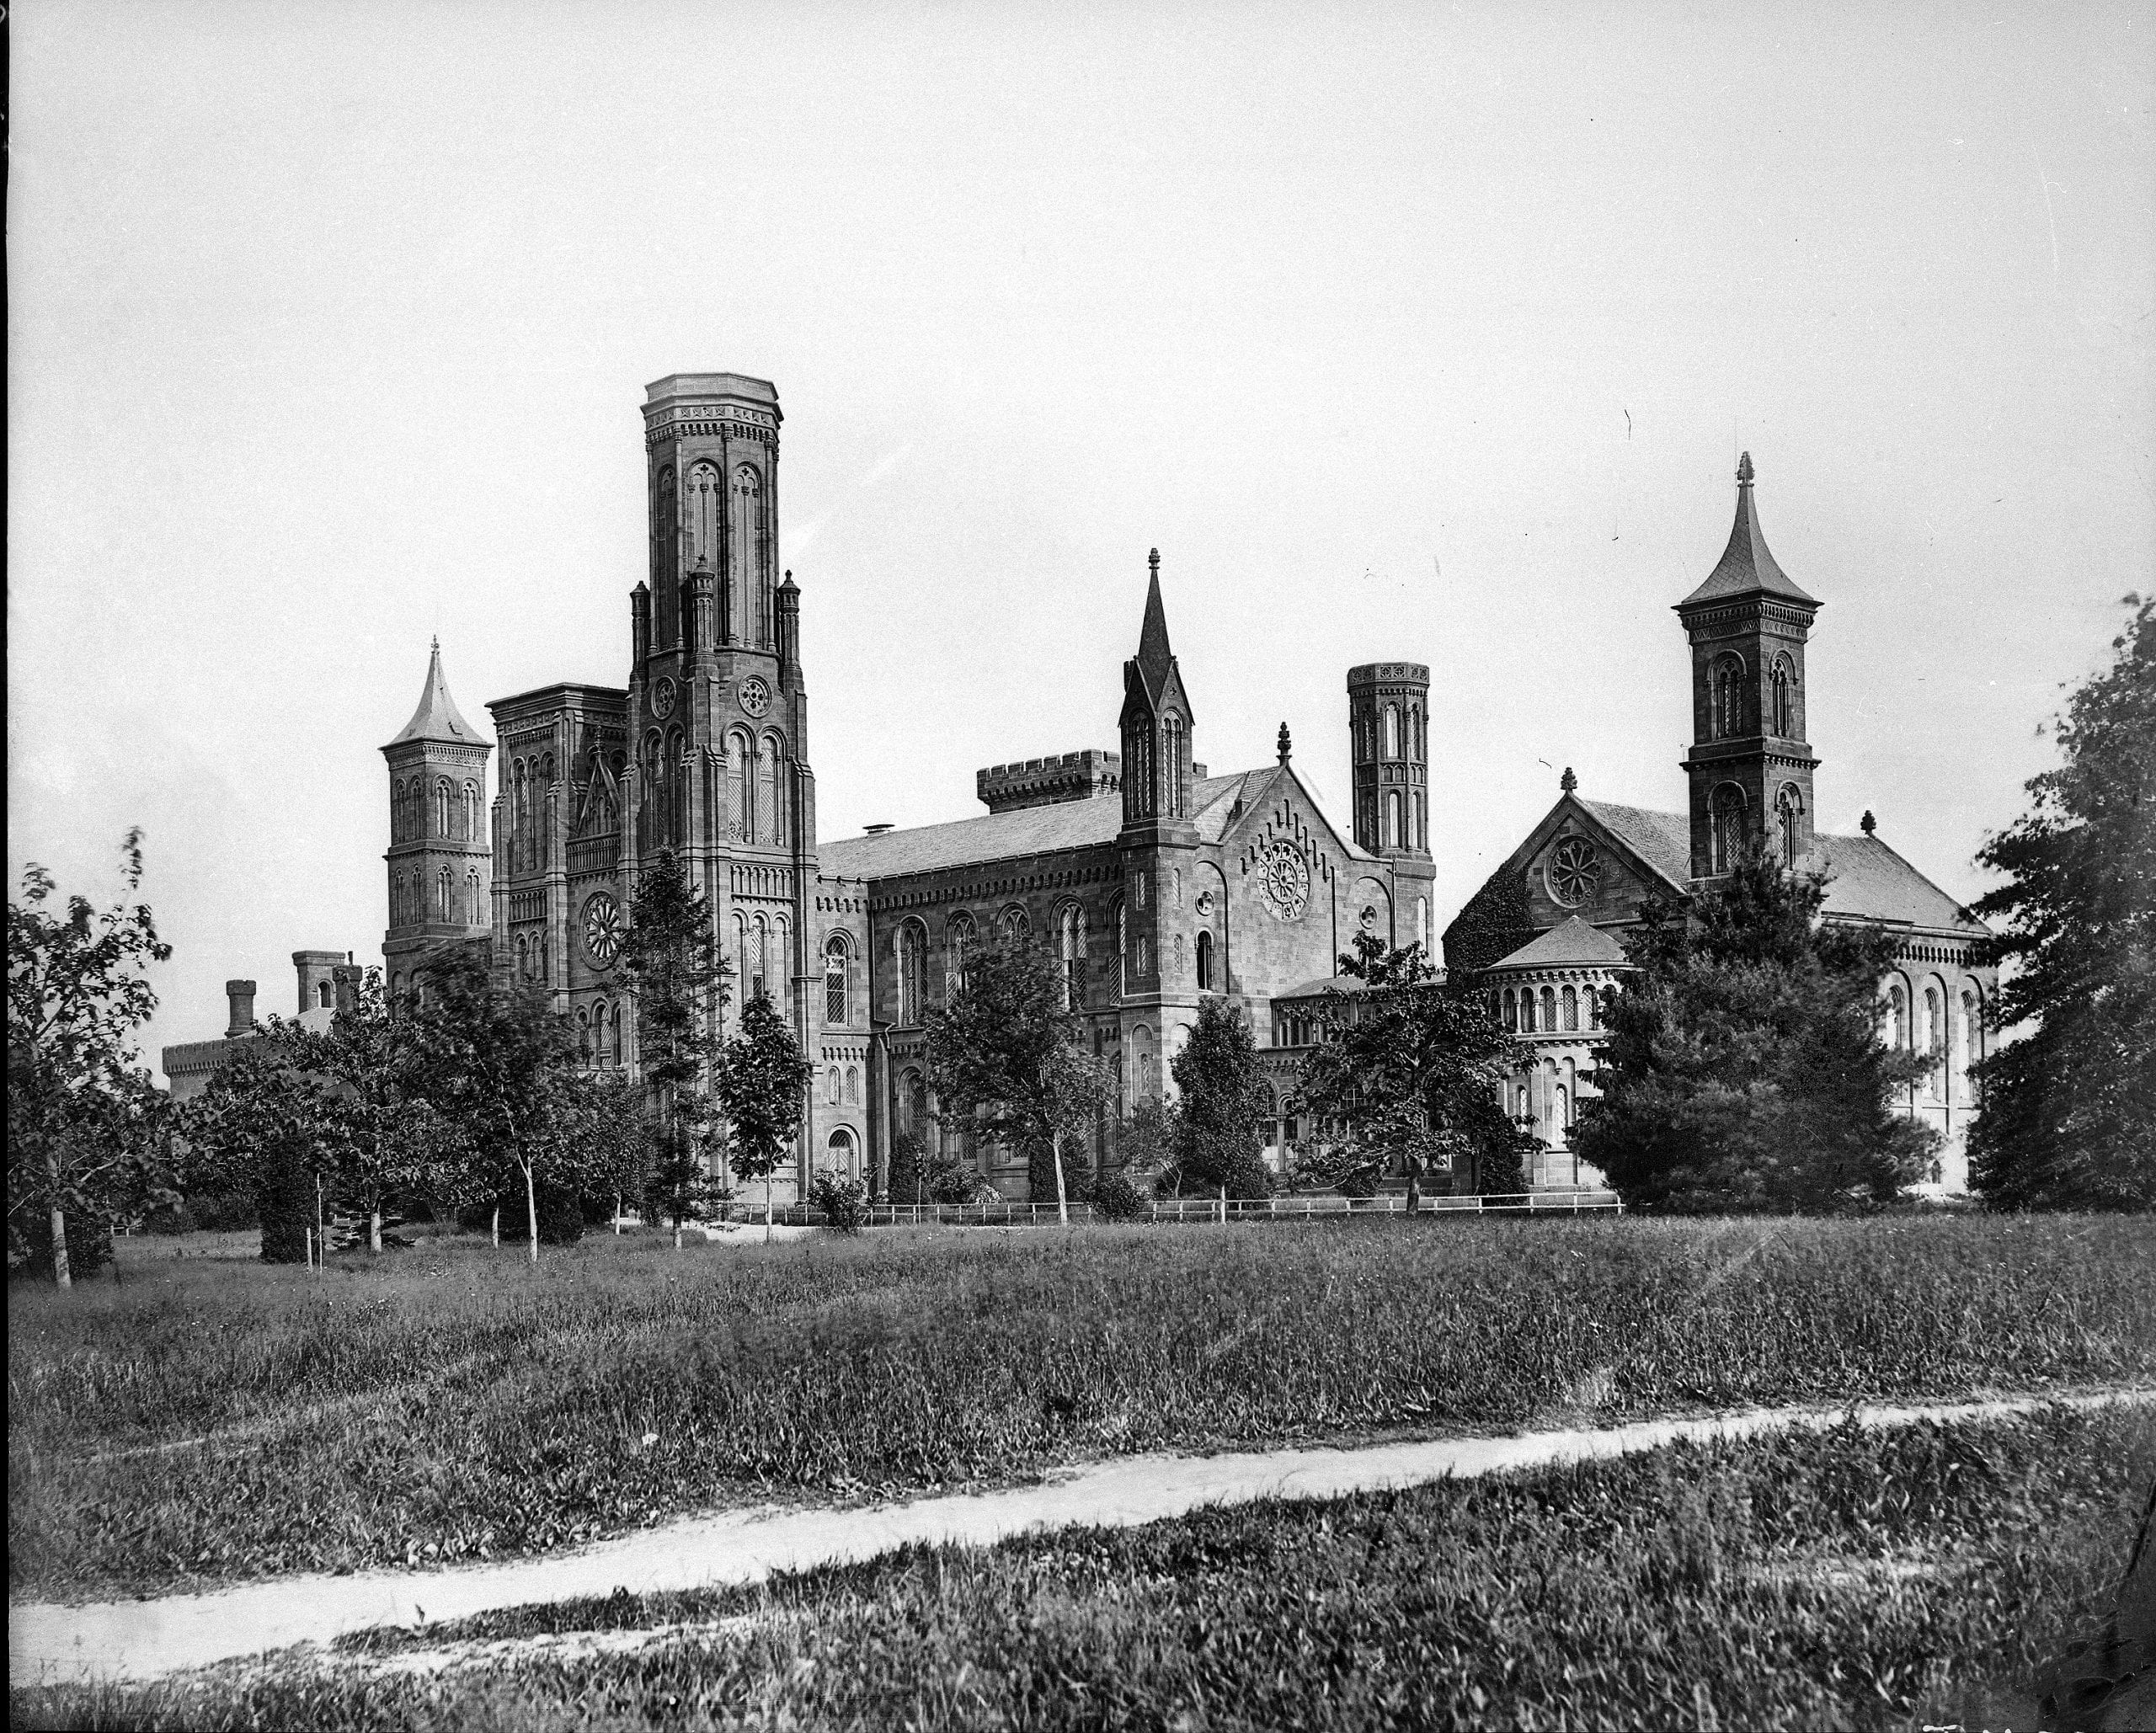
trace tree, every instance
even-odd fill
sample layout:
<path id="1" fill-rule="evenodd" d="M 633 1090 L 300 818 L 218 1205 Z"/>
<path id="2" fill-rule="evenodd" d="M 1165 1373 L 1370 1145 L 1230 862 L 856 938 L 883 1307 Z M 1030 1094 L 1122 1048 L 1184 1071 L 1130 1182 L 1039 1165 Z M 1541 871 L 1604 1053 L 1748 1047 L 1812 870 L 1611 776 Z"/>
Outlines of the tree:
<path id="1" fill-rule="evenodd" d="M 990 1143 L 1023 1149 L 1042 1143 L 1052 1151 L 1059 1219 L 1067 1224 L 1069 1197 L 1063 1148 L 1065 1137 L 1080 1136 L 1110 1098 L 1113 1089 L 1106 1065 L 1086 1051 L 1082 1018 L 1066 1005 L 1066 984 L 1054 954 L 1023 938 L 1002 938 L 969 952 L 964 981 L 925 1018 L 924 1070 L 943 1113 L 972 1122 L 975 1133 Z"/>
<path id="2" fill-rule="evenodd" d="M 1364 984 L 1362 992 L 1328 991 L 1320 1016 L 1323 1039 L 1304 1062 L 1297 1090 L 1297 1110 L 1346 1129 L 1347 1139 L 1305 1162 L 1307 1177 L 1327 1177 L 1348 1195 L 1369 1195 L 1385 1173 L 1401 1166 L 1414 1187 L 1423 1171 L 1455 1172 L 1462 1166 L 1479 1167 L 1516 1148 L 1518 1133 L 1501 1106 L 1502 1081 L 1522 1059 L 1522 1048 L 1498 1025 L 1480 989 L 1439 979 L 1418 944 L 1390 950 L 1372 935 L 1360 934 L 1353 954 L 1339 958 L 1342 971 Z"/>
<path id="3" fill-rule="evenodd" d="M 1223 1191 L 1237 1199 L 1266 1197 L 1272 1191 L 1271 1179 L 1260 1156 L 1263 1124 L 1273 1111 L 1271 1089 L 1260 1071 L 1253 1032 L 1240 1010 L 1219 997 L 1203 1000 L 1188 1040 L 1170 1062 L 1179 1098 L 1169 1125 L 1168 1142 L 1173 1162 L 1166 1180 L 1172 1190 L 1212 1196 Z"/>
<path id="4" fill-rule="evenodd" d="M 57 884 L 49 872 L 33 862 L 24 872 L 21 899 L 9 901 L 8 920 L 8 1211 L 10 1256 L 50 1267 L 57 1286 L 71 1287 L 73 1265 L 97 1260 L 69 1254 L 69 1221 L 95 1228 L 107 1245 L 112 1218 L 131 1207 L 176 1199 L 162 1165 L 161 1099 L 136 1056 L 131 1037 L 157 1004 L 144 971 L 171 957 L 146 904 L 121 901 L 100 912 L 81 895 L 69 897 L 64 918 L 46 911 Z M 130 830 L 121 847 L 125 893 L 138 891 L 143 870 L 140 830 Z"/>
<path id="5" fill-rule="evenodd" d="M 316 1080 L 292 1067 L 292 1046 L 284 1038 L 287 1026 L 273 1016 L 259 1038 L 242 1042 L 201 1094 L 180 1106 L 177 1119 L 185 1149 L 184 1177 L 191 1190 L 247 1192 L 253 1197 L 261 1224 L 261 1259 L 270 1263 L 298 1263 L 307 1260 L 323 1192 L 330 1181 L 328 1104 Z"/>
<path id="6" fill-rule="evenodd" d="M 729 968 L 719 955 L 707 899 L 692 888 L 679 857 L 670 850 L 661 851 L 639 877 L 620 957 L 635 1010 L 639 1056 L 652 1135 L 648 1195 L 674 1221 L 677 1245 L 683 1219 L 695 1209 L 705 1176 L 702 1148 L 709 1138 L 712 1112 L 713 1064 L 721 1047 L 720 1018 L 728 999 Z"/>
<path id="7" fill-rule="evenodd" d="M 1890 1200 L 1926 1167 L 1935 1133 L 1894 1112 L 1893 1101 L 1929 1061 L 1890 1052 L 1880 1037 L 1876 984 L 1892 955 L 1893 938 L 1874 928 L 1820 921 L 1824 879 L 1792 874 L 1756 850 L 1696 892 L 1683 910 L 1652 898 L 1626 950 L 1637 972 L 1608 1012 L 1609 1040 L 1594 1078 L 1602 1098 L 1583 1103 L 1577 1138 L 1581 1156 L 1602 1169 L 1630 1207 L 1701 1211 L 1825 1207 L 1857 1198 Z"/>
<path id="8" fill-rule="evenodd" d="M 623 1071 L 588 1070 L 569 1074 L 563 1080 L 566 1115 L 574 1121 L 575 1135 L 587 1152 L 590 1179 L 612 1200 L 616 1228 L 618 1233 L 623 1197 L 635 1195 L 647 1169 L 650 1138 L 637 1086 Z"/>
<path id="9" fill-rule="evenodd" d="M 1991 1020 L 2000 1027 L 2029 1021 L 2035 1026 L 1990 1054 L 1977 1068 L 1983 1111 L 1969 1137 L 1973 1186 L 1998 1208 L 2156 1208 L 2156 601 L 2128 595 L 2132 618 L 2114 643 L 2114 665 L 2076 691 L 2054 730 L 2063 763 L 2028 782 L 2031 809 L 1979 851 L 1978 861 L 2009 878 L 1974 905 L 1979 916 L 2005 916 L 2008 925 L 1986 948 L 1986 960 L 2018 965 L 2003 981 Z"/>
<path id="10" fill-rule="evenodd" d="M 580 1191 L 590 1177 L 590 1154 L 575 1136 L 574 1093 L 565 1083 L 572 1075 L 572 1037 L 563 1020 L 552 1012 L 542 991 L 523 983 L 499 986 L 492 979 L 488 941 L 482 940 L 440 946 L 419 966 L 419 1003 L 412 1010 L 421 1058 L 420 1092 L 455 1125 L 462 1149 L 469 1153 L 465 1183 L 520 1180 L 524 1192 L 530 1260 L 537 1262 L 540 1238 L 539 1186 Z"/>
<path id="11" fill-rule="evenodd" d="M 760 1178 L 765 1186 L 766 1240 L 770 1239 L 772 1217 L 771 1176 L 795 1141 L 803 1117 L 813 1067 L 801 1052 L 794 1037 L 766 995 L 758 992 L 744 1006 L 737 1033 L 722 1046 L 714 1071 L 715 1096 L 726 1120 L 732 1170 L 744 1184 Z"/>

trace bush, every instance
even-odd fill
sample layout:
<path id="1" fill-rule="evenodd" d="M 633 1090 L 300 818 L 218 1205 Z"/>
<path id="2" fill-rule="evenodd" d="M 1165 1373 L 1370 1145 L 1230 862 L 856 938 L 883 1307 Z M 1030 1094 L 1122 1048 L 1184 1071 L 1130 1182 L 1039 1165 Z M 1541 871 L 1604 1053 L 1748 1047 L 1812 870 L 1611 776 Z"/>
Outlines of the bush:
<path id="1" fill-rule="evenodd" d="M 1145 1216 L 1148 1202 L 1123 1169 L 1119 1168 L 1108 1173 L 1095 1189 L 1091 1202 L 1097 1213 L 1104 1219 L 1118 1222 L 1134 1220 Z"/>
<path id="2" fill-rule="evenodd" d="M 318 1199 L 315 1181 L 306 1163 L 304 1146 L 295 1142 L 267 1153 L 256 1175 L 254 1193 L 257 1217 L 262 1227 L 261 1260 L 274 1263 L 303 1263 L 308 1259 L 308 1237 L 315 1225 Z"/>
<path id="3" fill-rule="evenodd" d="M 808 1202 L 823 1213 L 826 1226 L 837 1234 L 850 1235 L 860 1234 L 868 1218 L 868 1202 L 866 1189 L 859 1181 L 827 1172 L 816 1175 L 810 1187 Z"/>

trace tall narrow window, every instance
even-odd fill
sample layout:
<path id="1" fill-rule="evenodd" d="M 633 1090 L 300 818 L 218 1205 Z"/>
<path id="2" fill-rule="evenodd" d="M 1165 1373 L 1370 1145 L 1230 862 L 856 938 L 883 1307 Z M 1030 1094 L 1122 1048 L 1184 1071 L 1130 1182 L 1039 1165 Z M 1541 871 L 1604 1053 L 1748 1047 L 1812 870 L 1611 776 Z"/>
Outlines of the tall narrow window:
<path id="1" fill-rule="evenodd" d="M 1735 656 L 1726 656 L 1714 663 L 1710 677 L 1711 737 L 1718 739 L 1743 733 L 1746 715 L 1743 686 L 1743 664 Z"/>
<path id="2" fill-rule="evenodd" d="M 1129 957 L 1129 936 L 1126 906 L 1119 898 L 1114 904 L 1113 915 L 1115 955 L 1115 991 L 1119 1000 L 1128 993 Z"/>
<path id="3" fill-rule="evenodd" d="M 1715 791 L 1710 820 L 1711 872 L 1718 874 L 1731 872 L 1743 852 L 1745 805 L 1742 792 L 1732 784 L 1723 784 Z"/>
<path id="4" fill-rule="evenodd" d="M 1595 987 L 1590 985 L 1582 989 L 1585 1015 L 1585 1026 L 1589 1030 L 1598 1030 L 1602 1026 L 1602 1014 L 1601 996 Z"/>
<path id="5" fill-rule="evenodd" d="M 1406 846 L 1402 821 L 1403 797 L 1400 790 L 1388 791 L 1385 797 L 1384 836 L 1385 845 L 1390 847 Z"/>
<path id="6" fill-rule="evenodd" d="M 1935 986 L 1927 986 L 1924 992 L 1925 1026 L 1925 1051 L 1930 1060 L 1929 1085 L 1935 1098 L 1945 1097 L 1945 1074 L 1946 1037 L 1943 996 Z"/>
<path id="7" fill-rule="evenodd" d="M 1784 738 L 1795 738 L 1792 696 L 1793 669 L 1787 658 L 1777 658 L 1772 673 L 1772 703 L 1774 733 Z"/>
<path id="8" fill-rule="evenodd" d="M 917 923 L 910 922 L 900 928 L 899 937 L 899 1021 L 902 1026 L 918 1026 L 921 1021 L 923 987 L 926 966 L 926 934 Z"/>
<path id="9" fill-rule="evenodd" d="M 1082 916 L 1076 904 L 1066 904 L 1059 914 L 1058 950 L 1059 967 L 1062 984 L 1062 1005 L 1066 1011 L 1082 1001 L 1083 987 L 1081 973 Z"/>
<path id="10" fill-rule="evenodd" d="M 483 840 L 480 814 L 480 801 L 478 787 L 475 781 L 467 781 L 463 786 L 463 835 L 466 840 L 477 841 Z"/>
<path id="11" fill-rule="evenodd" d="M 744 465 L 736 469 L 733 490 L 732 549 L 728 565 L 736 579 L 744 617 L 750 630 L 750 642 L 759 647 L 771 646 L 770 587 L 766 580 L 765 501 L 760 477 L 753 467 Z"/>
<path id="12" fill-rule="evenodd" d="M 1908 1045 L 1906 1020 L 1906 1002 L 1903 989 L 1898 984 L 1889 989 L 1887 1027 L 1890 1048 L 1897 1053 L 1905 1050 Z"/>
<path id="13" fill-rule="evenodd" d="M 481 913 L 482 901 L 479 877 L 477 871 L 467 873 L 467 924 L 474 927 L 485 924 Z"/>
<path id="14" fill-rule="evenodd" d="M 1574 987 L 1568 985 L 1562 989 L 1561 1000 L 1562 1028 L 1566 1032 L 1577 1031 L 1579 1027 L 1577 994 Z"/>
<path id="15" fill-rule="evenodd" d="M 1388 704 L 1383 709 L 1383 755 L 1389 760 L 1401 758 L 1400 712 L 1396 707 Z"/>
<path id="16" fill-rule="evenodd" d="M 437 876 L 437 919 L 444 925 L 449 924 L 453 920 L 451 889 L 452 881 L 450 869 L 443 866 Z"/>
<path id="17" fill-rule="evenodd" d="M 1533 989 L 1523 989 L 1519 996 L 1520 1016 L 1520 1029 L 1522 1032 L 1534 1032 L 1536 1028 L 1535 1016 L 1535 1000 Z"/>
<path id="18" fill-rule="evenodd" d="M 1502 992 L 1502 1026 L 1508 1032 L 1517 1032 L 1519 1028 L 1518 1000 L 1514 989 L 1508 988 Z"/>
<path id="19" fill-rule="evenodd" d="M 967 953 L 977 936 L 973 917 L 963 910 L 952 916 L 947 926 L 947 973 L 950 991 L 955 991 L 963 987 L 966 980 Z"/>
<path id="20" fill-rule="evenodd" d="M 1795 785 L 1785 785 L 1777 796 L 1777 824 L 1782 861 L 1785 867 L 1793 870 L 1799 858 L 1801 795 Z"/>
<path id="21" fill-rule="evenodd" d="M 1541 990 L 1541 1025 L 1545 1031 L 1555 1031 L 1558 1027 L 1556 995 L 1553 988 L 1545 986 Z"/>
<path id="22" fill-rule="evenodd" d="M 1214 990 L 1214 939 L 1210 931 L 1200 931 L 1196 942 L 1196 963 L 1198 989 L 1203 991 Z"/>
<path id="23" fill-rule="evenodd" d="M 661 648 L 671 648 L 677 641 L 680 570 L 679 501 L 674 472 L 669 467 L 660 471 L 653 510 L 654 539 L 651 587 L 655 617 L 655 646 Z"/>
<path id="24" fill-rule="evenodd" d="M 747 737 L 737 731 L 728 735 L 726 744 L 726 771 L 728 797 L 728 832 L 733 840 L 754 841 L 755 831 L 750 799 L 750 749 Z"/>
<path id="25" fill-rule="evenodd" d="M 783 840 L 779 820 L 779 772 L 776 742 L 767 734 L 760 743 L 758 764 L 757 834 L 767 845 L 778 845 Z"/>
<path id="26" fill-rule="evenodd" d="M 845 1026 L 849 1021 L 848 988 L 848 953 L 843 940 L 834 937 L 828 945 L 825 955 L 825 1022 L 832 1026 Z"/>

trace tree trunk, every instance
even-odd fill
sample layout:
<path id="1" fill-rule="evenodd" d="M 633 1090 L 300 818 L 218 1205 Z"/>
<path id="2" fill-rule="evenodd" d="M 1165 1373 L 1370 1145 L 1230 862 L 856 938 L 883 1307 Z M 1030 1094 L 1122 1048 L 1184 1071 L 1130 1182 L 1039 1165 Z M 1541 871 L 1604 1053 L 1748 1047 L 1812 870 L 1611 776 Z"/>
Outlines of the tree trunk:
<path id="1" fill-rule="evenodd" d="M 1228 1222 L 1227 1197 L 1225 1186 L 1222 1185 L 1219 1188 L 1219 1218 L 1221 1224 L 1225 1226 Z"/>
<path id="2" fill-rule="evenodd" d="M 499 1207 L 498 1199 L 494 1207 L 490 1224 L 490 1237 L 493 1248 L 499 1250 Z"/>
<path id="3" fill-rule="evenodd" d="M 72 1283 L 67 1250 L 64 1211 L 55 1206 L 51 1211 L 51 1231 L 54 1277 L 56 1286 L 61 1289 L 70 1288 Z"/>
<path id="4" fill-rule="evenodd" d="M 1059 1136 L 1051 1138 L 1053 1160 L 1055 1176 L 1059 1225 L 1069 1226 L 1069 1218 L 1066 1185 Z"/>
<path id="5" fill-rule="evenodd" d="M 327 1247 L 322 1183 L 318 1175 L 317 1180 L 316 1242 L 320 1252 L 317 1265 L 318 1273 L 326 1268 L 326 1254 Z"/>
<path id="6" fill-rule="evenodd" d="M 382 1212 L 377 1207 L 370 1212 L 369 1229 L 370 1250 L 377 1256 L 382 1250 Z"/>
<path id="7" fill-rule="evenodd" d="M 526 1185 L 529 1239 L 529 1260 L 535 1266 L 539 1260 L 539 1237 L 536 1207 L 536 1188 L 532 1170 L 528 1165 L 524 1170 Z"/>
<path id="8" fill-rule="evenodd" d="M 767 1171 L 765 1181 L 766 1199 L 766 1245 L 771 1243 L 773 1209 L 772 1205 L 772 1176 Z"/>
<path id="9" fill-rule="evenodd" d="M 616 1195 L 613 1218 L 613 1231 L 617 1237 L 622 1230 L 622 1200 L 618 1192 Z"/>

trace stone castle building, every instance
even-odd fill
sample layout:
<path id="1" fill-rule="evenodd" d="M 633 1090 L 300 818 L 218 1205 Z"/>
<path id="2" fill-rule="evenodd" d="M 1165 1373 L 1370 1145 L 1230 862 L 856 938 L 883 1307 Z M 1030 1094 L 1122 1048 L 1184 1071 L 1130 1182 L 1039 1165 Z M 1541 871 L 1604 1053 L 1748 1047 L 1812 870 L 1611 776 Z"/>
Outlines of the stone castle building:
<path id="1" fill-rule="evenodd" d="M 733 1010 L 760 992 L 786 1015 L 817 1069 L 812 1105 L 782 1194 L 825 1168 L 868 1181 L 885 1171 L 894 1134 L 945 1138 L 921 1068 L 924 1016 L 963 976 L 968 947 L 994 932 L 1031 932 L 1053 946 L 1094 1050 L 1116 1067 L 1123 1110 L 1171 1089 L 1167 1069 L 1206 994 L 1234 998 L 1264 1030 L 1275 994 L 1327 976 L 1358 929 L 1401 944 L 1432 936 L 1426 666 L 1401 661 L 1356 667 L 1347 677 L 1353 792 L 1352 835 L 1337 832 L 1295 770 L 1284 724 L 1271 763 L 1216 776 L 1194 757 L 1198 711 L 1172 652 L 1156 553 L 1151 557 L 1135 653 L 1123 666 L 1116 750 L 1090 749 L 981 770 L 975 787 L 987 813 L 965 820 L 835 840 L 819 838 L 798 588 L 777 566 L 781 408 L 768 381 L 726 373 L 670 376 L 651 385 L 644 407 L 649 571 L 630 596 L 632 652 L 626 686 L 557 684 L 490 702 L 499 755 L 494 799 L 483 798 L 488 750 L 456 709 L 435 649 L 414 718 L 387 748 L 392 813 L 386 984 L 406 991 L 417 958 L 441 941 L 489 934 L 499 967 L 547 990 L 595 1065 L 634 1067 L 637 1037 L 618 965 L 622 936 L 639 874 L 660 850 L 675 850 L 710 905 L 733 975 Z M 1022 1197 L 1023 1159 L 978 1150 L 995 1185 Z"/>
<path id="2" fill-rule="evenodd" d="M 1985 1009 L 1997 991 L 1996 969 L 1971 961 L 1988 929 L 1880 837 L 1867 812 L 1859 835 L 1829 835 L 1813 829 L 1815 757 L 1809 742 L 1806 658 L 1811 628 L 1822 605 L 1781 571 L 1762 536 L 1753 500 L 1753 470 L 1748 453 L 1738 465 L 1736 523 L 1720 563 L 1675 608 L 1689 640 L 1694 738 L 1682 763 L 1689 788 L 1685 811 L 1648 809 L 1583 798 L 1567 769 L 1558 800 L 1444 931 L 1448 968 L 1486 972 L 1503 1021 L 1534 1051 L 1529 1069 L 1507 1084 L 1508 1105 L 1543 1144 L 1531 1176 L 1538 1185 L 1600 1182 L 1570 1152 L 1580 1099 L 1595 1095 L 1590 1080 L 1604 995 L 1620 988 L 1626 965 L 1620 941 L 1651 894 L 1678 903 L 1749 847 L 1767 847 L 1793 868 L 1825 875 L 1824 919 L 1880 926 L 1896 936 L 1897 964 L 1880 985 L 1882 1031 L 1893 1047 L 1927 1055 L 1932 1063 L 1903 1106 L 1937 1128 L 1945 1141 L 1931 1190 L 1967 1191 L 1966 1133 L 1978 1109 L 1969 1070 L 1986 1049 Z"/>

